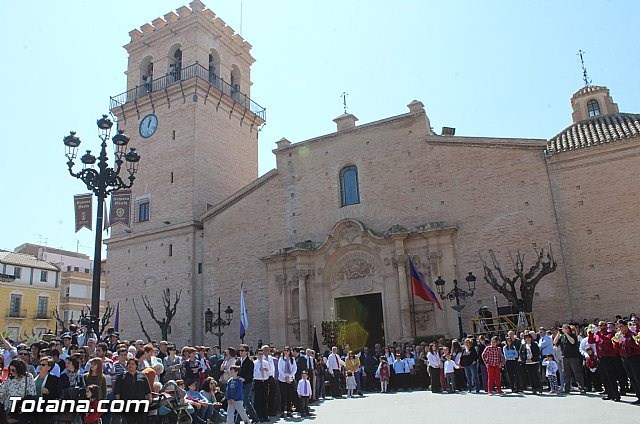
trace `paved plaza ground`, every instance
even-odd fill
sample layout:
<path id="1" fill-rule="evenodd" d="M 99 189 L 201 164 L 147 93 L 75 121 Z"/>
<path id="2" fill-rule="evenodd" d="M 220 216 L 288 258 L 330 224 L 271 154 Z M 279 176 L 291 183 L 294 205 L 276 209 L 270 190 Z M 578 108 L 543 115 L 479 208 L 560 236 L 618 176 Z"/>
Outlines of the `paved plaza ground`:
<path id="1" fill-rule="evenodd" d="M 303 419 L 294 414 L 295 418 L 281 419 L 277 422 L 307 422 L 316 424 L 399 423 L 421 422 L 426 423 L 451 423 L 460 422 L 477 424 L 554 423 L 570 424 L 587 423 L 640 424 L 640 406 L 630 405 L 636 398 L 627 396 L 619 403 L 604 401 L 595 393 L 565 396 L 508 394 L 504 396 L 489 396 L 485 394 L 435 394 L 425 391 L 415 391 L 386 394 L 368 394 L 363 398 L 327 400 L 313 406 L 315 417 Z"/>

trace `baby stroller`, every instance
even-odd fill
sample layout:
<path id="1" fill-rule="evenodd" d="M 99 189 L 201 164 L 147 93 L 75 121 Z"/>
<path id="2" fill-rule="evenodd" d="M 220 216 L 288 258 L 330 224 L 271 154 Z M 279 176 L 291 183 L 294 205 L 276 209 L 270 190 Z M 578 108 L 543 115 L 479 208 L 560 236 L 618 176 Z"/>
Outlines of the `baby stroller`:
<path id="1" fill-rule="evenodd" d="M 180 389 L 174 380 L 169 380 L 162 388 L 160 393 L 154 393 L 150 407 L 150 411 L 157 411 L 157 414 L 148 416 L 153 424 L 192 424 L 192 418 L 188 411 L 188 406 L 185 401 L 186 392 L 182 389 Z"/>

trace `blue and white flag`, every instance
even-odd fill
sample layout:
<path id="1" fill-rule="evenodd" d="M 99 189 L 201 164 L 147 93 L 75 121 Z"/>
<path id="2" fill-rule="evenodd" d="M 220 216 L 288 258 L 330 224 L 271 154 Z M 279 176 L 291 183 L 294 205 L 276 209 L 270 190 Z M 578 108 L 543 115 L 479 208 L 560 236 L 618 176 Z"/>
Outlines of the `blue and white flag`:
<path id="1" fill-rule="evenodd" d="M 244 339 L 246 332 L 248 328 L 248 321 L 245 303 L 244 298 L 244 292 L 242 284 L 241 286 L 240 309 L 240 339 Z"/>

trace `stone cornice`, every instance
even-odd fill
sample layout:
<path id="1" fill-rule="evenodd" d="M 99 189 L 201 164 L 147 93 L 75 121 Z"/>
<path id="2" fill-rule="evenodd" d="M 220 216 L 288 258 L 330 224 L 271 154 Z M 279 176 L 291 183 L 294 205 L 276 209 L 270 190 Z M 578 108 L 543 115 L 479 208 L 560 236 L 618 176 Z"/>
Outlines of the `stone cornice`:
<path id="1" fill-rule="evenodd" d="M 279 172 L 275 169 L 271 170 L 254 181 L 236 192 L 220 203 L 217 204 L 210 208 L 201 218 L 202 222 L 204 223 L 220 212 L 226 209 L 239 201 L 275 177 Z"/>
<path id="2" fill-rule="evenodd" d="M 151 229 L 140 231 L 133 230 L 129 233 L 120 234 L 116 236 L 112 236 L 104 241 L 104 244 L 122 247 L 135 243 L 139 243 L 141 239 L 152 240 L 166 237 L 170 235 L 169 233 L 174 233 L 177 235 L 186 233 L 185 230 L 194 231 L 202 230 L 203 226 L 201 221 L 192 220 L 181 223 L 168 225 Z"/>
<path id="3" fill-rule="evenodd" d="M 392 122 L 416 118 L 422 116 L 426 117 L 424 110 L 417 112 L 411 112 L 394 116 L 373 122 L 360 125 L 350 129 L 338 131 L 328 134 L 310 139 L 298 142 L 279 149 L 274 149 L 273 152 L 277 155 L 281 153 L 290 151 L 313 143 L 317 143 L 325 141 L 333 141 L 334 138 L 338 137 L 342 137 L 350 134 L 372 130 L 379 126 L 387 124 Z"/>
<path id="4" fill-rule="evenodd" d="M 500 148 L 515 149 L 523 149 L 538 150 L 542 153 L 546 147 L 547 141 L 543 139 L 506 138 L 472 137 L 447 136 L 429 136 L 425 138 L 425 142 L 432 145 L 460 146 L 469 147 Z"/>

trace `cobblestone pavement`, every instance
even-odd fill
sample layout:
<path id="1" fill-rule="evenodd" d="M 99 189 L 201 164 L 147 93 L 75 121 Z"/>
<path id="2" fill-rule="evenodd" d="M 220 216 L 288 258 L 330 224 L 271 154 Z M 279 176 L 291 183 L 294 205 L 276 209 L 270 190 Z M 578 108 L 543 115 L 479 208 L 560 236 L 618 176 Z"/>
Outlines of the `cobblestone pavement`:
<path id="1" fill-rule="evenodd" d="M 487 423 L 495 424 L 534 423 L 560 423 L 564 424 L 593 423 L 640 424 L 640 406 L 631 405 L 635 397 L 623 397 L 623 401 L 619 403 L 604 401 L 595 393 L 584 395 L 573 394 L 569 396 L 518 394 L 495 395 L 458 393 L 452 394 L 434 394 L 422 391 L 385 394 L 368 394 L 362 397 L 325 400 L 312 406 L 315 416 L 303 419 L 296 413 L 293 418 L 281 419 L 271 422 L 305 422 L 317 424 L 400 423 L 420 422 L 441 423 L 462 422 L 478 424 Z"/>

